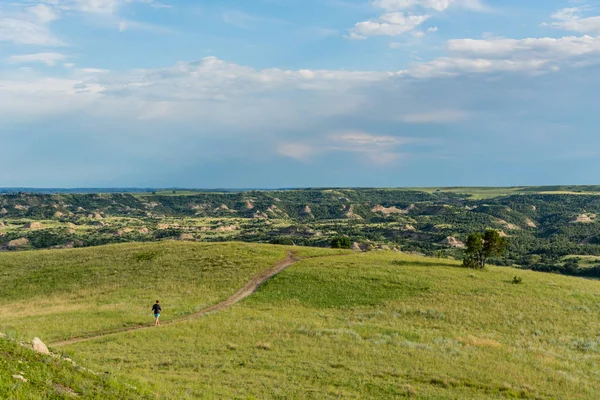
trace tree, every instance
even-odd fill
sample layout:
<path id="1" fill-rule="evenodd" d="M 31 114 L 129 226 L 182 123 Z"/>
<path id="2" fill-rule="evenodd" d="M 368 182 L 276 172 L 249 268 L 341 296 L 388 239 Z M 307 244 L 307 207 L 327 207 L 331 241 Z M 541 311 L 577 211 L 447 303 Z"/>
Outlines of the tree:
<path id="1" fill-rule="evenodd" d="M 493 256 L 502 256 L 506 250 L 507 244 L 507 238 L 500 236 L 499 232 L 495 230 L 487 230 L 484 234 L 478 233 L 473 233 L 467 238 L 465 254 L 463 261 L 463 265 L 468 268 L 481 269 L 485 268 L 488 259 Z"/>
<path id="2" fill-rule="evenodd" d="M 352 244 L 350 239 L 351 238 L 343 236 L 342 236 L 334 238 L 331 242 L 331 247 L 333 248 L 348 249 L 352 248 Z"/>

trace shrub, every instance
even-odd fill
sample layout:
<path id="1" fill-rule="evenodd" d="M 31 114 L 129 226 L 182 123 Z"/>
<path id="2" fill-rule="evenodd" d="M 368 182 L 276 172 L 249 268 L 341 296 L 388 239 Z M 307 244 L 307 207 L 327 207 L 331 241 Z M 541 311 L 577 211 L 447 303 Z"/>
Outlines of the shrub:
<path id="1" fill-rule="evenodd" d="M 348 249 L 352 248 L 352 244 L 350 238 L 341 236 L 333 239 L 332 239 L 331 243 L 331 247 L 334 248 L 344 249 Z"/>

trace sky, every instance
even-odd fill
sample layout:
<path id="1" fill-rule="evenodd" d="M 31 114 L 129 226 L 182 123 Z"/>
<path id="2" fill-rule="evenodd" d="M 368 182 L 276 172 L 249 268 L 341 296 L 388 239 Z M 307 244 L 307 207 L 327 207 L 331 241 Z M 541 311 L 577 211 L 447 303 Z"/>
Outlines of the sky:
<path id="1" fill-rule="evenodd" d="M 465 186 L 501 186 L 600 183 L 600 0 L 73 0 L 0 0 L 0 187 L 157 187 L 224 188 Z"/>

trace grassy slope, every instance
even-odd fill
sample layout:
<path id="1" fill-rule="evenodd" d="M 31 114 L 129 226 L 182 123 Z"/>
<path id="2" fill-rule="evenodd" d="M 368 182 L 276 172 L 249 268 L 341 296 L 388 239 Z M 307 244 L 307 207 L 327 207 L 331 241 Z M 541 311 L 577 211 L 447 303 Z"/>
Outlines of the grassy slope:
<path id="1" fill-rule="evenodd" d="M 125 382 L 120 378 L 105 374 L 98 375 L 73 365 L 69 362 L 35 353 L 30 349 L 23 348 L 15 342 L 0 338 L 0 398 L 5 399 L 26 399 L 30 400 L 45 399 L 71 399 L 75 393 L 83 398 L 109 400 L 156 398 L 146 389 L 140 388 L 137 382 L 134 386 Z M 26 378 L 28 382 L 22 382 L 13 378 L 12 375 L 20 375 Z"/>
<path id="2" fill-rule="evenodd" d="M 493 267 L 481 272 L 466 270 L 451 262 L 407 256 L 389 252 L 307 260 L 297 264 L 272 280 L 251 298 L 227 311 L 210 315 L 196 321 L 98 339 L 70 346 L 65 350 L 76 357 L 101 368 L 147 380 L 154 373 L 164 378 L 153 387 L 167 398 L 359 398 L 484 399 L 513 397 L 549 399 L 595 399 L 600 388 L 600 375 L 597 368 L 600 358 L 598 300 L 600 296 L 600 282 L 532 272 Z M 510 283 L 516 273 L 524 279 L 520 286 Z"/>
<path id="3" fill-rule="evenodd" d="M 15 332 L 27 340 L 37 335 L 47 342 L 98 331 L 151 322 L 150 307 L 156 298 L 163 300 L 164 320 L 176 318 L 222 300 L 232 294 L 254 275 L 285 256 L 287 248 L 272 246 L 258 246 L 238 243 L 220 244 L 207 244 L 176 242 L 163 242 L 156 244 L 126 244 L 84 249 L 11 253 L 0 254 L 0 297 L 4 305 L 0 309 L 0 330 Z"/>
<path id="4" fill-rule="evenodd" d="M 600 186 L 541 186 L 539 187 L 441 187 L 419 188 L 409 188 L 412 190 L 422 191 L 428 193 L 433 193 L 437 191 L 468 195 L 473 200 L 491 199 L 496 197 L 523 194 L 569 194 L 592 195 L 600 195 Z"/>

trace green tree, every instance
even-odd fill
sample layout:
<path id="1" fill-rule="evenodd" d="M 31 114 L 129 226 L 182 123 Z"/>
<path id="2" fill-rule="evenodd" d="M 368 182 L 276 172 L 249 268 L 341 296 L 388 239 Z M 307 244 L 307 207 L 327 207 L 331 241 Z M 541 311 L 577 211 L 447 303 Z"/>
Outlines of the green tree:
<path id="1" fill-rule="evenodd" d="M 470 268 L 481 269 L 485 268 L 487 261 L 490 257 L 503 255 L 506 250 L 507 244 L 507 238 L 500 235 L 498 231 L 494 230 L 487 230 L 484 234 L 478 233 L 473 233 L 467 238 L 465 254 L 463 261 L 463 266 Z"/>
<path id="2" fill-rule="evenodd" d="M 334 248 L 349 249 L 353 246 L 349 237 L 341 236 L 340 236 L 333 239 L 332 239 L 331 243 L 331 247 Z"/>

